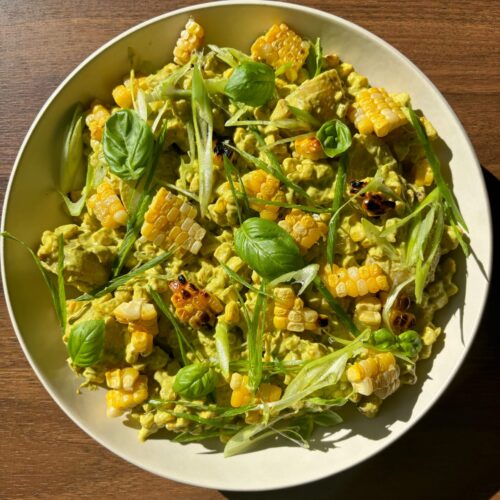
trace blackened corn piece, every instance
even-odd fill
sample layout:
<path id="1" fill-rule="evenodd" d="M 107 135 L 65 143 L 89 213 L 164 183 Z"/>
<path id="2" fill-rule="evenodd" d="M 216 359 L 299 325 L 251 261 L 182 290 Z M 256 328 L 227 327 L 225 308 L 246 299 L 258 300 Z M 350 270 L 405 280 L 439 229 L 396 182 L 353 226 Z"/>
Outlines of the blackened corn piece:
<path id="1" fill-rule="evenodd" d="M 367 357 L 367 358 L 357 362 L 348 368 L 346 373 L 348 381 L 352 384 L 355 391 L 361 395 L 368 396 L 374 394 L 381 399 L 384 399 L 398 389 L 400 384 L 399 376 L 400 370 L 393 353 L 385 352 Z"/>
<path id="2" fill-rule="evenodd" d="M 410 310 L 412 305 L 412 301 L 407 295 L 401 294 L 398 298 L 389 316 L 391 327 L 394 333 L 399 334 L 407 330 L 414 329 L 416 322 L 416 316 Z"/>
<path id="3" fill-rule="evenodd" d="M 376 192 L 367 192 L 362 195 L 362 199 L 361 206 L 363 210 L 368 216 L 373 217 L 379 217 L 393 210 L 396 206 L 395 202 L 386 198 L 384 194 Z"/>
<path id="4" fill-rule="evenodd" d="M 218 299 L 207 292 L 203 290 L 199 290 L 194 284 L 188 282 L 183 275 L 179 275 L 178 280 L 170 282 L 169 287 L 173 293 L 171 301 L 174 306 L 177 317 L 183 322 L 190 325 L 192 328 L 197 329 L 208 326 L 213 326 L 217 315 L 223 312 L 224 308 Z"/>
<path id="5" fill-rule="evenodd" d="M 115 229 L 121 226 L 126 225 L 128 217 L 127 213 L 120 199 L 117 195 L 112 185 L 107 181 L 103 181 L 97 186 L 96 193 L 87 200 L 87 206 L 101 223 L 104 228 L 111 229 Z"/>
<path id="6" fill-rule="evenodd" d="M 197 209 L 179 197 L 171 193 L 163 187 L 156 193 L 144 217 L 144 221 L 141 231 L 142 236 L 156 245 L 166 250 L 176 247 L 182 252 L 188 251 L 196 255 L 202 246 L 202 241 L 207 231 L 193 220 L 197 215 Z"/>
<path id="7" fill-rule="evenodd" d="M 285 74 L 290 81 L 296 81 L 298 72 L 303 65 L 309 53 L 309 43 L 303 40 L 285 24 L 275 24 L 262 36 L 256 39 L 251 48 L 251 52 L 252 58 L 264 62 L 277 69 L 285 65 L 289 65 L 285 72 Z"/>

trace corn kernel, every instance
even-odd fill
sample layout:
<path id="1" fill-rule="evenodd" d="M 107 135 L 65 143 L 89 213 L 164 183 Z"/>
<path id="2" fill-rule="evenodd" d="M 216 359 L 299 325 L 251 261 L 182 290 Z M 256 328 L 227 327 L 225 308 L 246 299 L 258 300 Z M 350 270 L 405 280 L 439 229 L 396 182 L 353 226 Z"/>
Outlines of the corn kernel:
<path id="1" fill-rule="evenodd" d="M 318 240 L 325 237 L 328 231 L 327 225 L 316 215 L 307 214 L 298 209 L 292 209 L 289 214 L 287 214 L 284 220 L 279 222 L 278 225 L 287 231 L 297 243 L 303 252 L 305 252 L 311 248 Z"/>
<path id="2" fill-rule="evenodd" d="M 173 52 L 174 56 L 174 62 L 179 65 L 187 64 L 191 58 L 193 52 L 199 48 L 202 45 L 204 37 L 204 29 L 192 19 L 189 19 L 179 37 Z"/>
<path id="3" fill-rule="evenodd" d="M 107 181 L 103 181 L 97 186 L 96 193 L 87 200 L 87 206 L 101 223 L 104 228 L 113 229 L 126 225 L 128 217 L 127 213 L 122 203 L 111 184 Z"/>
<path id="4" fill-rule="evenodd" d="M 264 200 L 281 201 L 285 201 L 284 193 L 280 189 L 280 184 L 279 180 L 262 170 L 254 170 L 242 176 L 242 180 L 245 190 L 250 197 L 259 198 Z M 276 220 L 280 207 L 275 205 L 267 205 L 259 203 L 251 202 L 250 207 L 258 212 L 261 218 L 272 220 Z"/>
<path id="5" fill-rule="evenodd" d="M 273 323 L 275 328 L 279 330 L 287 330 L 296 332 L 311 331 L 316 331 L 319 327 L 322 320 L 317 312 L 312 309 L 305 307 L 303 301 L 295 295 L 292 287 L 276 287 L 273 292 L 275 301 Z"/>
<path id="6" fill-rule="evenodd" d="M 122 108 L 131 108 L 133 103 L 131 94 L 130 90 L 127 86 L 123 85 L 119 85 L 113 89 L 112 94 L 113 98 L 118 106 Z"/>

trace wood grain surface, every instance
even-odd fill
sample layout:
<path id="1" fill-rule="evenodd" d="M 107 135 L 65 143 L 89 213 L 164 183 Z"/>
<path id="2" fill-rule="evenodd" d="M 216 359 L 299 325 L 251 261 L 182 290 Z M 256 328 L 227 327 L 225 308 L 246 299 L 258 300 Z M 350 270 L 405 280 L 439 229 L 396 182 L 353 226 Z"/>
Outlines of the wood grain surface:
<path id="1" fill-rule="evenodd" d="M 338 498 L 440 498 L 478 499 L 500 497 L 500 361 L 500 330 L 498 323 L 499 275 L 497 266 L 488 305 L 474 345 L 457 377 L 441 399 L 416 426 L 389 448 L 354 469 L 306 486 L 259 494 L 260 499 Z M 2 299 L 0 313 L 0 498 L 92 498 L 247 499 L 258 495 L 201 489 L 156 477 L 121 460 L 93 441 L 66 417 L 45 391 L 26 361 L 13 331 Z M 305 0 L 300 2 L 339 15 L 368 29 L 392 44 L 424 71 L 446 97 L 468 132 L 483 167 L 495 213 L 499 215 L 500 150 L 499 146 L 500 100 L 499 32 L 500 2 L 479 0 L 385 2 L 372 0 Z M 65 0 L 0 0 L 0 192 L 2 200 L 16 154 L 34 116 L 62 79 L 84 58 L 109 39 L 137 23 L 170 10 L 199 2 L 147 0 L 93 0 L 76 2 Z M 252 473 L 249 469 L 247 481 L 252 482 Z"/>

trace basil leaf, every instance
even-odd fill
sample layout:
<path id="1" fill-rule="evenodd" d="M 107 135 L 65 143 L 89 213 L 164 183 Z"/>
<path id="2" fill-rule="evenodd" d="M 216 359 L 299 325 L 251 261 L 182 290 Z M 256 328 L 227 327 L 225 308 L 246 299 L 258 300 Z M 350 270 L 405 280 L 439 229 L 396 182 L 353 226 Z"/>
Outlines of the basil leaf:
<path id="1" fill-rule="evenodd" d="M 322 65 L 322 55 L 323 55 L 320 38 L 317 38 L 314 44 L 310 43 L 309 51 L 308 55 L 306 59 L 305 65 L 311 79 L 317 76 L 321 73 Z"/>
<path id="2" fill-rule="evenodd" d="M 331 158 L 338 156 L 348 150 L 351 145 L 352 141 L 351 133 L 349 127 L 339 120 L 333 119 L 323 124 L 316 134 L 317 138 L 320 142 L 326 155 Z"/>
<path id="3" fill-rule="evenodd" d="M 71 358 L 74 364 L 81 367 L 87 367 L 96 363 L 100 360 L 102 353 L 104 344 L 105 320 L 87 320 L 77 324 L 71 329 L 68 342 L 68 350 Z"/>
<path id="4" fill-rule="evenodd" d="M 85 181 L 85 169 L 83 149 L 83 138 L 84 116 L 81 104 L 78 104 L 75 109 L 65 139 L 62 162 L 61 166 L 60 181 L 61 192 L 65 194 L 82 188 Z"/>
<path id="5" fill-rule="evenodd" d="M 112 115 L 106 122 L 103 137 L 103 152 L 112 172 L 123 180 L 136 180 L 140 178 L 148 166 L 152 156 L 154 144 L 154 137 L 148 124 L 142 120 L 136 112 L 130 109 L 122 109 Z"/>
<path id="6" fill-rule="evenodd" d="M 235 231 L 235 248 L 238 255 L 255 271 L 263 278 L 272 280 L 282 275 L 302 268 L 305 264 L 296 243 L 288 233 L 274 222 L 259 218 L 249 218 Z"/>
<path id="7" fill-rule="evenodd" d="M 225 87 L 225 94 L 235 101 L 241 102 L 251 106 L 260 106 L 264 104 L 273 96 L 275 88 L 275 75 L 273 69 L 269 66 L 263 63 L 252 61 L 244 61 L 235 68 Z"/>
<path id="8" fill-rule="evenodd" d="M 174 392 L 189 399 L 195 399 L 207 395 L 215 390 L 216 379 L 214 370 L 207 365 L 196 363 L 185 366 L 178 371 L 173 386 Z"/>

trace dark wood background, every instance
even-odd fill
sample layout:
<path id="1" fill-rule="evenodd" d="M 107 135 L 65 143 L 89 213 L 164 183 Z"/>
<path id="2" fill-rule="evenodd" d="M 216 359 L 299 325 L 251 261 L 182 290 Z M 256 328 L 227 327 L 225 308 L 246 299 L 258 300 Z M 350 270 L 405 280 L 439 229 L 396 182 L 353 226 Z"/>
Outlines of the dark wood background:
<path id="1" fill-rule="evenodd" d="M 389 448 L 354 469 L 306 486 L 259 494 L 260 498 L 351 498 L 440 498 L 480 499 L 500 497 L 500 378 L 499 275 L 497 266 L 488 306 L 474 345 L 457 377 L 441 399 L 415 427 Z M 25 359 L 15 336 L 2 298 L 0 308 L 0 498 L 127 498 L 240 499 L 253 498 L 254 494 L 206 490 L 165 480 L 143 471 L 118 458 L 93 441 L 70 421 L 46 393 Z M 500 170 L 499 126 L 500 120 L 500 2 L 493 0 L 445 1 L 305 0 L 300 2 L 336 14 L 367 28 L 393 45 L 420 67 L 444 94 L 467 130 L 483 167 L 495 212 L 499 214 L 498 189 Z M 42 105 L 63 78 L 84 58 L 106 41 L 137 23 L 170 10 L 199 2 L 192 1 L 128 0 L 71 1 L 65 0 L 0 0 L 0 193 L 2 200 L 15 157 L 29 126 Z M 247 479 L 251 484 L 253 472 L 249 469 Z M 27 217 L 32 208 L 26 200 Z"/>

